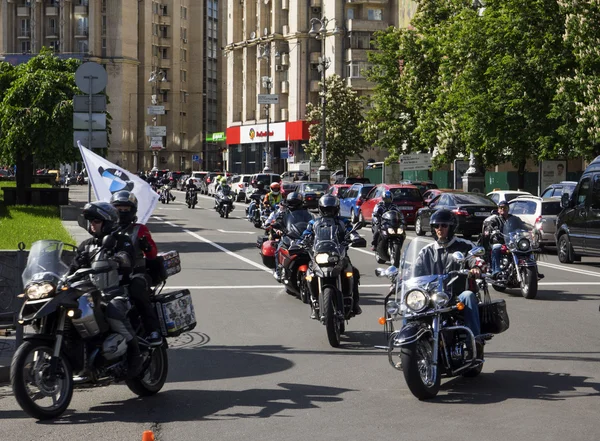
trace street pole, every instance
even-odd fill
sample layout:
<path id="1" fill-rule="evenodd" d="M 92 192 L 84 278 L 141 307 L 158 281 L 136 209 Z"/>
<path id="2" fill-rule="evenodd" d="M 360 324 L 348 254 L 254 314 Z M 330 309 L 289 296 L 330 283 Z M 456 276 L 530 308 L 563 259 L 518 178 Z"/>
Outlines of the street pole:
<path id="1" fill-rule="evenodd" d="M 329 173 L 327 164 L 326 139 L 326 111 L 327 101 L 326 74 L 326 70 L 328 67 L 328 63 L 325 56 L 326 45 L 325 44 L 325 33 L 322 37 L 322 89 L 323 93 L 322 100 L 322 122 L 321 145 L 321 164 L 318 171 L 318 180 L 321 182 L 329 182 Z"/>
<path id="2" fill-rule="evenodd" d="M 267 119 L 267 129 L 266 150 L 265 167 L 263 172 L 268 173 L 272 172 L 271 165 L 271 157 L 270 134 L 270 106 L 268 103 L 265 107 Z M 270 87 L 269 90 L 270 92 Z"/>

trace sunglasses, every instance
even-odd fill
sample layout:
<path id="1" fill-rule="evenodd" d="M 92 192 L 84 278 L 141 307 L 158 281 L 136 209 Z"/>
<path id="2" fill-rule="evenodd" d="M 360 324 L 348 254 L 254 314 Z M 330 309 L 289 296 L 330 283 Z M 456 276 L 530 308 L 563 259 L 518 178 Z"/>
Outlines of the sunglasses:
<path id="1" fill-rule="evenodd" d="M 505 206 L 500 206 L 499 205 L 498 210 L 506 210 L 509 208 Z"/>
<path id="2" fill-rule="evenodd" d="M 449 224 L 441 223 L 443 224 L 437 224 L 433 225 L 434 230 L 435 229 L 444 228 L 448 228 L 449 226 Z"/>
<path id="3" fill-rule="evenodd" d="M 95 224 L 101 224 L 102 222 L 102 220 L 98 219 L 94 219 L 90 220 L 90 223 Z"/>

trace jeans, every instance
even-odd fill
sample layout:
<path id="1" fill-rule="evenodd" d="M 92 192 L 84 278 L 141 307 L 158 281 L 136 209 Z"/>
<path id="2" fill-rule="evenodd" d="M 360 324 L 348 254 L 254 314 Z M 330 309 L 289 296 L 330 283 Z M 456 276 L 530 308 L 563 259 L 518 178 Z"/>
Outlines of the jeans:
<path id="1" fill-rule="evenodd" d="M 500 271 L 501 270 L 500 265 L 501 253 L 501 249 L 502 245 L 500 244 L 494 244 L 492 247 L 491 253 L 491 257 L 492 273 L 496 273 Z"/>
<path id="2" fill-rule="evenodd" d="M 247 217 L 250 219 L 254 218 L 253 217 L 254 212 L 257 208 L 257 204 L 254 200 L 249 204 L 247 212 Z"/>
<path id="3" fill-rule="evenodd" d="M 478 300 L 475 294 L 471 291 L 465 291 L 458 296 L 458 300 L 462 302 L 465 306 L 465 309 L 463 311 L 464 315 L 465 325 L 473 332 L 474 336 L 480 335 L 480 320 L 479 315 Z"/>

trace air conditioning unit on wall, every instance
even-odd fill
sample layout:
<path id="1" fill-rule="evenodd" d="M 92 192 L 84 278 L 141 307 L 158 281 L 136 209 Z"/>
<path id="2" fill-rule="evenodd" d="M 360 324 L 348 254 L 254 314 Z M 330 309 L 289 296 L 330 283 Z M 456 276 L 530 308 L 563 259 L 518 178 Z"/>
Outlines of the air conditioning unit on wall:
<path id="1" fill-rule="evenodd" d="M 311 9 L 312 13 L 316 14 L 320 14 L 321 12 L 321 7 L 312 7 Z"/>
<path id="2" fill-rule="evenodd" d="M 284 70 L 284 66 L 279 64 L 275 66 L 275 70 L 278 72 L 280 72 Z"/>

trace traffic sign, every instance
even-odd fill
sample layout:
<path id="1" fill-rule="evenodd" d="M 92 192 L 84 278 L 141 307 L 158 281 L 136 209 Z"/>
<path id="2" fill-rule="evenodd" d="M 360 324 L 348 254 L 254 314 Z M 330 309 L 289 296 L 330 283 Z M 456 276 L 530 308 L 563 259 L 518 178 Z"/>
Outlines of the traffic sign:
<path id="1" fill-rule="evenodd" d="M 148 115 L 164 115 L 165 113 L 165 106 L 149 106 L 148 105 L 147 110 Z"/>
<path id="2" fill-rule="evenodd" d="M 103 66 L 94 62 L 85 62 L 75 71 L 75 81 L 77 86 L 83 93 L 90 94 L 96 94 L 102 91 L 107 86 L 107 73 Z"/>
<path id="3" fill-rule="evenodd" d="M 400 155 L 399 166 L 400 171 L 405 171 L 428 170 L 432 165 L 431 158 L 431 154 L 427 153 L 419 153 L 415 154 L 410 154 Z"/>
<path id="4" fill-rule="evenodd" d="M 162 136 L 166 136 L 166 126 L 146 126 L 146 136 L 155 137 Z"/>
<path id="5" fill-rule="evenodd" d="M 90 95 L 75 95 L 73 98 L 73 102 L 74 112 L 89 112 Z M 92 112 L 106 112 L 106 95 L 92 95 Z"/>
<path id="6" fill-rule="evenodd" d="M 91 121 L 91 130 L 106 130 L 106 113 L 85 113 L 73 113 L 73 128 L 81 130 L 89 130 L 90 126 L 90 119 Z"/>
<path id="7" fill-rule="evenodd" d="M 162 137 L 152 137 L 151 140 L 150 145 L 151 149 L 153 147 L 163 147 L 163 141 Z"/>
<path id="8" fill-rule="evenodd" d="M 192 161 L 195 162 L 199 162 L 199 155 L 192 155 Z"/>
<path id="9" fill-rule="evenodd" d="M 279 95 L 275 94 L 258 94 L 258 104 L 279 104 Z"/>
<path id="10" fill-rule="evenodd" d="M 77 142 L 79 140 L 83 146 L 89 149 L 94 148 L 107 148 L 107 133 L 105 129 L 101 131 L 95 131 L 91 132 L 91 141 L 90 138 L 90 131 L 74 131 L 73 142 L 74 147 L 78 147 Z"/>

